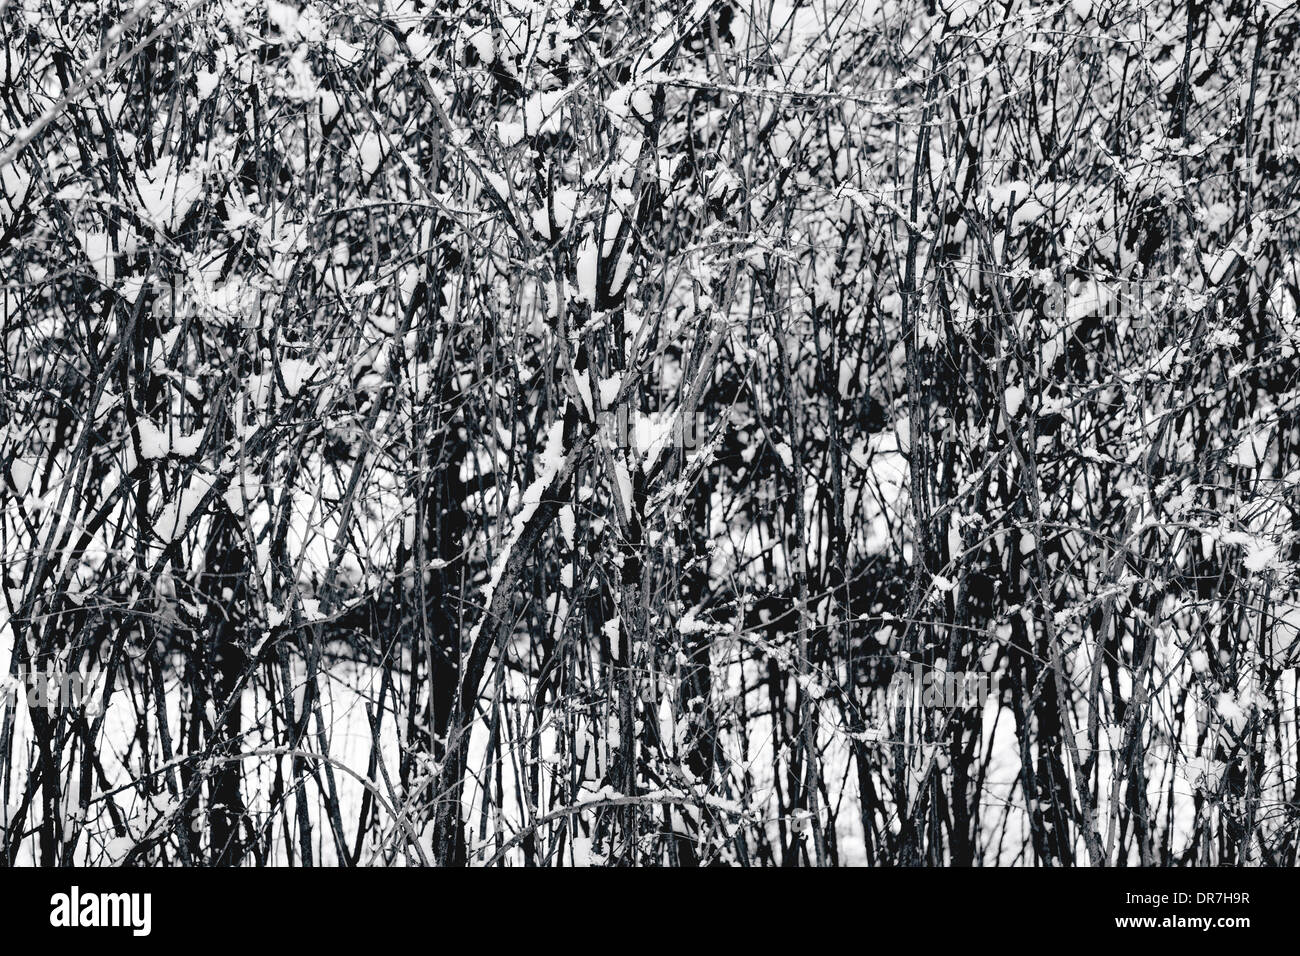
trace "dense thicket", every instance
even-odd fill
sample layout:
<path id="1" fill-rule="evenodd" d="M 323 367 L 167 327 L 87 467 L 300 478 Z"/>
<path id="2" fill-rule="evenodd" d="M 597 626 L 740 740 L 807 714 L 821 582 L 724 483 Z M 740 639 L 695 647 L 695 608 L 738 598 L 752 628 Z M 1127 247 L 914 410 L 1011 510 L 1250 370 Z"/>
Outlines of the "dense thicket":
<path id="1" fill-rule="evenodd" d="M 336 864 L 1295 864 L 1297 851 L 1300 422 L 1296 11 L 1292 2 L 917 0 L 360 3 L 1 0 L 0 253 L 4 341 L 0 356 L 0 656 L 10 692 L 0 723 L 0 858 L 12 863 Z M 991 694 L 976 706 L 938 707 L 896 689 L 899 674 L 987 674 Z"/>

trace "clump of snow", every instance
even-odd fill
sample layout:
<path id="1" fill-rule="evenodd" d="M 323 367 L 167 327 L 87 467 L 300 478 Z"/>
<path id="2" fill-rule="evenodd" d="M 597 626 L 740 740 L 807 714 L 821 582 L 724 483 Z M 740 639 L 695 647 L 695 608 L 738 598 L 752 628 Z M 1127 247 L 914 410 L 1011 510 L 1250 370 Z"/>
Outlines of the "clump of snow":
<path id="1" fill-rule="evenodd" d="M 559 518 L 561 533 L 568 547 L 573 548 L 575 540 L 576 517 L 572 505 L 566 505 L 560 509 Z"/>
<path id="2" fill-rule="evenodd" d="M 9 470 L 10 484 L 19 496 L 25 495 L 30 487 L 36 470 L 36 463 L 27 459 L 15 458 L 10 463 Z"/>
<path id="3" fill-rule="evenodd" d="M 1266 458 L 1269 445 L 1272 437 L 1271 432 L 1265 429 L 1255 431 L 1245 436 L 1237 446 L 1229 460 L 1231 464 L 1241 467 L 1252 468 L 1258 468 Z"/>
<path id="4" fill-rule="evenodd" d="M 282 359 L 279 364 L 280 373 L 283 379 L 286 392 L 290 398 L 295 398 L 318 371 L 317 366 L 309 360 L 289 359 Z"/>
<path id="5" fill-rule="evenodd" d="M 185 533 L 192 517 L 214 484 L 213 479 L 201 473 L 196 473 L 191 478 L 189 483 L 174 500 L 167 502 L 159 513 L 154 522 L 154 529 L 159 539 L 167 543 L 172 543 Z"/>
<path id="6" fill-rule="evenodd" d="M 1025 395 L 1025 391 L 1023 387 L 1018 385 L 1011 385 L 1006 389 L 1005 398 L 1009 418 L 1015 418 L 1018 414 L 1023 402 Z"/>
<path id="7" fill-rule="evenodd" d="M 78 239 L 87 259 L 102 285 L 109 288 L 113 287 L 116 276 L 115 266 L 116 254 L 110 238 L 107 233 L 93 230 L 78 231 Z"/>
<path id="8" fill-rule="evenodd" d="M 507 148 L 517 145 L 523 140 L 526 133 L 523 122 L 513 121 L 498 121 L 495 126 L 498 138 L 503 146 Z"/>
<path id="9" fill-rule="evenodd" d="M 335 93 L 327 89 L 320 89 L 319 94 L 321 114 L 323 122 L 328 125 L 338 117 L 342 106 L 340 99 Z"/>
<path id="10" fill-rule="evenodd" d="M 223 496 L 224 500 L 233 514 L 238 515 L 244 515 L 257 506 L 261 500 L 261 484 L 257 477 L 244 471 L 238 471 L 233 477 Z"/>
<path id="11" fill-rule="evenodd" d="M 947 13 L 949 26 L 955 29 L 965 26 L 972 16 L 978 13 L 979 7 L 978 0 L 945 0 L 941 8 Z"/>
<path id="12" fill-rule="evenodd" d="M 590 305 L 594 306 L 596 301 L 596 293 L 598 262 L 598 257 L 595 239 L 589 236 L 578 251 L 575 267 L 577 288 L 575 294 L 575 298 Z"/>
<path id="13" fill-rule="evenodd" d="M 621 618 L 614 617 L 606 621 L 602 628 L 602 632 L 609 642 L 611 653 L 616 661 L 619 658 L 620 646 Z"/>
<path id="14" fill-rule="evenodd" d="M 682 617 L 677 624 L 677 629 L 682 635 L 686 636 L 709 631 L 713 625 L 706 621 L 699 620 L 695 615 L 695 611 L 693 610 Z"/>
<path id="15" fill-rule="evenodd" d="M 168 232 L 174 231 L 202 194 L 202 179 L 192 171 L 177 171 L 171 159 L 160 160 L 152 169 L 137 171 L 136 184 L 146 218 Z"/>
<path id="16" fill-rule="evenodd" d="M 1246 557 L 1243 562 L 1245 568 L 1254 573 L 1258 573 L 1266 571 L 1277 561 L 1279 549 L 1276 545 L 1263 541 L 1254 541 L 1250 546 Z"/>
<path id="17" fill-rule="evenodd" d="M 577 193 L 574 189 L 566 187 L 557 187 L 552 196 L 552 210 L 556 225 L 561 231 L 566 230 L 572 221 L 577 207 Z"/>
<path id="18" fill-rule="evenodd" d="M 356 142 L 355 149 L 358 161 L 363 175 L 367 178 L 372 177 L 377 171 L 383 159 L 385 151 L 384 143 L 379 134 L 373 131 L 367 131 Z"/>
<path id="19" fill-rule="evenodd" d="M 147 419 L 141 418 L 138 423 L 138 428 L 140 451 L 140 456 L 146 460 L 162 459 L 168 454 L 169 444 L 167 437 L 160 429 Z"/>
<path id="20" fill-rule="evenodd" d="M 536 232 L 545 239 L 553 239 L 553 234 L 551 229 L 549 213 L 545 206 L 540 206 L 535 208 L 531 212 L 531 217 L 533 226 Z"/>
<path id="21" fill-rule="evenodd" d="M 179 457 L 192 457 L 198 450 L 202 441 L 203 433 L 201 429 L 189 435 L 170 435 L 148 419 L 143 417 L 138 420 L 138 431 L 140 442 L 140 455 L 143 460 L 157 460 L 173 455 Z"/>
<path id="22" fill-rule="evenodd" d="M 598 384 L 601 406 L 607 409 L 612 407 L 618 394 L 621 381 L 619 376 L 615 375 L 606 378 L 600 379 Z"/>

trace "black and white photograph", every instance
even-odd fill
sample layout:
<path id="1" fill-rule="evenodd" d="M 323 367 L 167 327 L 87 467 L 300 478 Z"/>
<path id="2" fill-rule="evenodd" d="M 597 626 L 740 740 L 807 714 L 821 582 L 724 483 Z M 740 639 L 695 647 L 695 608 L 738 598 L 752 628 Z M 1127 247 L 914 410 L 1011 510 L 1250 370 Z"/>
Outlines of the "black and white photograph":
<path id="1" fill-rule="evenodd" d="M 1220 876 L 1300 863 L 1300 5 L 1275 0 L 0 0 L 0 868 L 74 873 L 30 921 L 147 935 L 147 899 L 111 898 L 113 872 L 223 870 L 223 888 L 260 869 L 784 868 L 1201 871 L 1169 892 L 1124 885 L 1095 921 L 1193 919 L 1222 944 L 1251 923 L 1248 894 Z"/>

